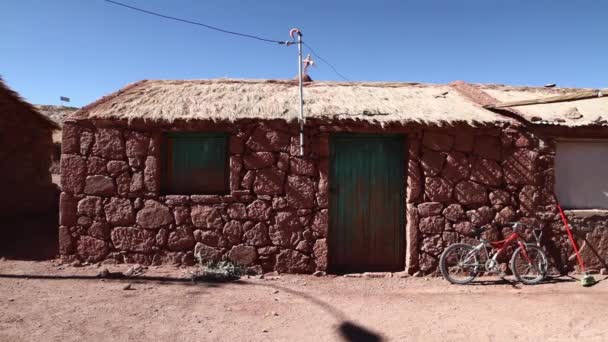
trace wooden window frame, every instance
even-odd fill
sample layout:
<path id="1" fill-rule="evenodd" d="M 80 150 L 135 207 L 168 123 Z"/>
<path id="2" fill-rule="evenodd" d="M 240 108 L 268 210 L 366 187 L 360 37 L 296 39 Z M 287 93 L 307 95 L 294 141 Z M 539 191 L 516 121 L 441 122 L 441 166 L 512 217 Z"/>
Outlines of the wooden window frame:
<path id="1" fill-rule="evenodd" d="M 224 132 L 167 132 L 162 135 L 161 150 L 161 191 L 163 195 L 224 195 L 229 194 L 230 189 L 229 184 L 230 177 L 229 176 L 230 171 L 229 166 L 229 134 Z M 217 138 L 219 137 L 224 138 L 224 149 L 225 151 L 223 167 L 224 182 L 222 190 L 216 191 L 211 191 L 194 189 L 190 191 L 178 191 L 171 186 L 172 182 L 170 180 L 172 176 L 172 163 L 173 148 L 172 140 L 182 138 Z"/>

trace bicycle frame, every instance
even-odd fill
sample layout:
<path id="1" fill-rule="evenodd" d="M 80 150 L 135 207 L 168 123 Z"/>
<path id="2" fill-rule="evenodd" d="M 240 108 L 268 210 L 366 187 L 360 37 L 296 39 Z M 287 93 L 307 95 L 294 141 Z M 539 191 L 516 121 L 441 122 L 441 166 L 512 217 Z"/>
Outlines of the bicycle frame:
<path id="1" fill-rule="evenodd" d="M 492 260 L 493 265 L 496 265 L 498 256 L 511 244 L 516 241 L 523 251 L 523 255 L 527 262 L 533 265 L 534 264 L 530 258 L 522 238 L 517 232 L 513 232 L 508 238 L 502 240 L 496 241 L 489 241 L 485 239 L 480 239 L 481 243 L 475 247 L 467 256 L 463 262 L 465 263 L 471 259 L 475 255 L 484 251 L 486 256 L 487 260 Z M 492 250 L 497 250 L 493 253 L 488 252 L 488 247 Z M 489 271 L 485 265 L 478 265 L 483 266 L 486 271 Z"/>

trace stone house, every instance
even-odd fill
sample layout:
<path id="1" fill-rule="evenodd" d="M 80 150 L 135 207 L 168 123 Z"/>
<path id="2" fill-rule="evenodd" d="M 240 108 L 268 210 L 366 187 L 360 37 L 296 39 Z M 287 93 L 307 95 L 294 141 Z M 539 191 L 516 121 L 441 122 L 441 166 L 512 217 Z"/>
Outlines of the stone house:
<path id="1" fill-rule="evenodd" d="M 297 84 L 291 81 L 221 79 L 185 81 L 140 81 L 82 108 L 64 121 L 61 171 L 63 187 L 60 203 L 60 251 L 65 258 L 92 261 L 192 264 L 195 253 L 208 260 L 227 258 L 261 271 L 308 273 L 321 269 L 332 272 L 404 270 L 429 274 L 437 270 L 438 256 L 446 245 L 469 237 L 475 226 L 519 220 L 544 228 L 546 244 L 555 266 L 565 271 L 573 267 L 566 236 L 556 211 L 555 188 L 576 225 L 592 227 L 586 237 L 604 259 L 608 252 L 607 216 L 605 162 L 597 162 L 597 155 L 608 155 L 607 124 L 608 101 L 603 98 L 494 110 L 485 109 L 482 105 L 568 93 L 575 90 L 453 83 L 449 84 L 308 82 L 305 87 L 304 155 L 300 155 Z M 584 245 L 583 251 L 595 268 L 601 261 Z M 496 239 L 509 233 L 495 229 L 485 233 Z"/>
<path id="2" fill-rule="evenodd" d="M 43 213 L 56 210 L 58 191 L 51 181 L 50 169 L 52 150 L 52 132 L 59 128 L 57 124 L 43 115 L 8 87 L 0 77 L 0 188 L 4 192 L 0 199 L 0 215 L 3 219 L 28 214 Z"/>

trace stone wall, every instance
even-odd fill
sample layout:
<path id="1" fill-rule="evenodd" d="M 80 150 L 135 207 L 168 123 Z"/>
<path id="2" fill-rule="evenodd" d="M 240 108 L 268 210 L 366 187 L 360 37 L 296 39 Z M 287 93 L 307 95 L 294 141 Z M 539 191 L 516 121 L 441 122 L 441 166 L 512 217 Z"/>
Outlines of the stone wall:
<path id="1" fill-rule="evenodd" d="M 410 147 L 409 155 L 407 220 L 408 228 L 408 252 L 407 266 L 410 273 L 418 271 L 427 274 L 437 272 L 439 256 L 445 247 L 455 242 L 472 240 L 471 232 L 477 227 L 499 223 L 518 221 L 543 229 L 543 244 L 547 249 L 554 271 L 564 272 L 572 270 L 575 263 L 563 224 L 558 213 L 554 193 L 554 165 L 555 149 L 553 137 L 515 128 L 500 129 L 420 130 L 409 135 Z M 597 269 L 607 266 L 601 261 L 608 257 L 608 216 L 578 217 L 575 212 L 569 212 L 569 218 L 575 230 L 591 224 L 591 232 L 576 234 L 590 267 Z M 495 226 L 490 230 L 486 231 L 483 236 L 490 239 L 505 239 L 511 232 L 510 228 L 499 229 Z M 530 229 L 523 234 L 529 239 L 534 239 Z M 500 261 L 506 263 L 511 255 L 507 253 Z"/>
<path id="2" fill-rule="evenodd" d="M 456 241 L 471 239 L 470 234 L 475 227 L 492 223 L 519 220 L 545 229 L 545 241 L 555 265 L 562 270 L 572 269 L 573 261 L 552 194 L 554 149 L 552 140 L 512 128 L 479 128 L 463 127 L 448 129 L 394 126 L 381 127 L 351 122 L 332 125 L 309 121 L 306 131 L 305 157 L 298 156 L 298 127 L 280 121 L 258 122 L 244 120 L 233 124 L 185 123 L 162 127 L 117 123 L 66 123 L 64 127 L 61 166 L 63 191 L 60 202 L 60 252 L 66 258 L 77 258 L 84 261 L 193 264 L 195 252 L 210 260 L 227 258 L 262 271 L 305 273 L 327 269 L 327 263 L 329 135 L 337 131 L 392 133 L 407 133 L 409 152 L 406 201 L 404 205 L 406 220 L 406 266 L 408 272 L 430 274 L 437 271 L 438 257 L 445 246 Z M 160 180 L 160 154 L 161 132 L 169 130 L 222 131 L 230 133 L 230 191 L 225 195 L 195 195 L 189 196 L 162 194 Z M 593 245 L 605 246 L 605 219 L 593 220 L 596 229 L 589 236 Z M 485 233 L 488 237 L 499 238 L 508 235 L 508 231 L 495 229 Z M 607 256 L 606 246 L 599 253 Z"/>
<path id="3" fill-rule="evenodd" d="M 148 264 L 167 263 L 193 264 L 195 252 L 210 260 L 230 259 L 258 270 L 303 273 L 325 270 L 327 262 L 327 135 L 310 128 L 307 133 L 306 157 L 298 157 L 298 128 L 280 122 L 246 123 L 211 128 L 230 133 L 230 189 L 227 195 L 195 195 L 191 196 L 160 194 L 160 156 L 161 128 L 146 128 L 139 130 L 122 127 L 97 127 L 93 125 L 65 123 L 61 167 L 63 191 L 60 202 L 60 248 L 62 254 L 91 262 L 110 260 Z M 309 142 L 314 138 L 314 146 Z"/>

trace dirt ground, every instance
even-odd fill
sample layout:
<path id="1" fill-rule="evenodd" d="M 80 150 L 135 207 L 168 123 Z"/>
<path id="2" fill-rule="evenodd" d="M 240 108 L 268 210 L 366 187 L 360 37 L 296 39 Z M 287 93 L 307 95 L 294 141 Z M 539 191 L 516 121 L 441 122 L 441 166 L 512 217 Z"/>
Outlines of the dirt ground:
<path id="1" fill-rule="evenodd" d="M 331 341 L 466 341 L 470 340 L 495 341 L 606 341 L 608 337 L 605 320 L 608 315 L 608 282 L 603 281 L 590 288 L 584 288 L 570 278 L 560 278 L 539 286 L 525 286 L 489 278 L 470 286 L 448 285 L 442 278 L 379 278 L 332 276 L 322 277 L 287 275 L 244 278 L 236 283 L 193 283 L 188 279 L 188 270 L 166 266 L 149 268 L 143 275 L 128 279 L 100 279 L 95 276 L 101 269 L 95 266 L 77 267 L 58 265 L 51 261 L 10 261 L 0 261 L 0 341 L 7 341 Z M 111 272 L 126 271 L 130 265 L 107 266 Z M 132 290 L 122 289 L 130 283 Z"/>

